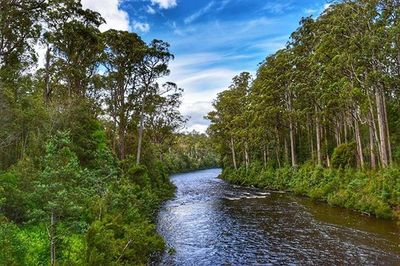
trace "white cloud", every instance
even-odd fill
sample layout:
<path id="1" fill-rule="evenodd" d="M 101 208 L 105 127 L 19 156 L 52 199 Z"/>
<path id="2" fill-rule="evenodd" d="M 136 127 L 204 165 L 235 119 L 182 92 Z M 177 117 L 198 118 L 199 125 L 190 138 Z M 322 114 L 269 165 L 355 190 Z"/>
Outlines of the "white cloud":
<path id="1" fill-rule="evenodd" d="M 209 11 L 214 5 L 214 1 L 212 1 L 204 7 L 199 10 L 191 15 L 187 17 L 184 19 L 184 23 L 187 24 L 191 23 Z"/>
<path id="2" fill-rule="evenodd" d="M 305 9 L 304 12 L 309 15 L 312 14 L 314 14 L 318 12 L 318 10 L 317 9 L 307 8 L 309 9 Z"/>
<path id="3" fill-rule="evenodd" d="M 129 29 L 129 18 L 128 13 L 124 11 L 119 8 L 120 0 L 101 0 L 103 1 L 95 0 L 82 0 L 82 4 L 84 8 L 87 8 L 99 12 L 103 17 L 106 21 L 106 24 L 101 25 L 100 28 L 101 31 L 105 31 L 109 29 L 123 30 L 128 31 Z"/>
<path id="4" fill-rule="evenodd" d="M 278 14 L 282 14 L 289 10 L 291 10 L 294 8 L 293 3 L 289 2 L 273 1 L 275 2 L 270 2 L 265 5 L 263 9 L 266 10 L 267 10 L 272 13 Z"/>
<path id="5" fill-rule="evenodd" d="M 208 127 L 207 125 L 197 124 L 193 124 L 195 125 L 189 126 L 187 128 L 187 132 L 191 132 L 194 131 L 202 133 L 205 133 Z"/>
<path id="6" fill-rule="evenodd" d="M 197 53 L 178 56 L 170 65 L 171 75 L 159 82 L 171 81 L 174 82 L 180 87 L 184 89 L 181 110 L 182 114 L 190 117 L 186 130 L 196 130 L 200 132 L 205 132 L 210 122 L 203 118 L 208 112 L 212 110 L 212 102 L 216 97 L 218 93 L 226 89 L 234 76 L 240 73 L 242 69 L 229 68 L 223 67 L 216 67 L 212 65 L 222 61 L 226 62 L 240 60 L 244 55 L 227 55 L 215 53 Z"/>
<path id="7" fill-rule="evenodd" d="M 145 33 L 149 31 L 150 29 L 150 25 L 147 23 L 145 23 L 134 21 L 132 26 L 134 30 L 139 31 Z"/>
<path id="8" fill-rule="evenodd" d="M 232 0 L 222 0 L 224 1 L 220 2 L 220 6 L 216 9 L 216 11 L 220 11 L 224 9 L 231 1 Z"/>
<path id="9" fill-rule="evenodd" d="M 286 23 L 279 20 L 263 17 L 245 21 L 232 21 L 226 22 L 216 21 L 191 24 L 185 27 L 178 27 L 172 23 L 171 28 L 176 35 L 171 46 L 181 52 L 176 55 L 176 60 L 170 63 L 171 75 L 165 79 L 174 82 L 180 87 L 184 89 L 182 106 L 180 110 L 183 114 L 191 117 L 187 124 L 189 130 L 194 129 L 204 132 L 210 122 L 202 118 L 212 109 L 212 102 L 216 97 L 218 93 L 226 89 L 230 84 L 233 77 L 243 71 L 247 71 L 254 74 L 258 63 L 269 54 L 283 47 L 288 39 L 287 35 L 282 36 L 281 28 L 286 26 Z M 159 38 L 167 39 L 172 37 L 165 35 Z M 203 44 L 196 47 L 197 42 Z"/>
<path id="10" fill-rule="evenodd" d="M 172 8 L 176 6 L 177 6 L 176 0 L 151 0 L 151 2 L 153 5 L 157 5 L 162 9 L 167 9 Z"/>
<path id="11" fill-rule="evenodd" d="M 147 6 L 146 12 L 149 14 L 155 14 L 156 12 L 156 11 L 153 7 L 149 6 Z"/>

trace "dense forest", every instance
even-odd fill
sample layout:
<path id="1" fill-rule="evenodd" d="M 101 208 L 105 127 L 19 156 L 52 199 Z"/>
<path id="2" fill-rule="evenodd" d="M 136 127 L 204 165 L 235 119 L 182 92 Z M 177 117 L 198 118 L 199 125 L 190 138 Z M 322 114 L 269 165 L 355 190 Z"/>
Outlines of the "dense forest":
<path id="1" fill-rule="evenodd" d="M 178 133 L 187 119 L 179 112 L 182 90 L 172 83 L 159 84 L 157 80 L 169 74 L 168 64 L 174 58 L 166 42 L 156 39 L 147 44 L 136 33 L 113 30 L 99 32 L 99 26 L 105 22 L 99 13 L 82 8 L 79 0 L 12 0 L 0 2 L 0 265 L 140 265 L 155 261 L 165 248 L 164 240 L 157 234 L 154 220 L 160 203 L 173 194 L 174 188 L 168 179 L 169 173 L 216 166 L 216 158 L 205 135 L 194 132 L 186 135 Z"/>
<path id="2" fill-rule="evenodd" d="M 308 17 L 302 19 L 299 27 L 292 35 L 284 48 L 269 56 L 261 63 L 254 79 L 246 72 L 235 77 L 227 90 L 219 94 L 213 105 L 215 110 L 207 114 L 211 124 L 208 131 L 221 155 L 225 169 L 223 177 L 235 183 L 274 189 L 293 191 L 338 206 L 342 206 L 381 217 L 390 218 L 400 217 L 400 2 L 396 0 L 348 0 L 334 2 L 316 19 Z"/>

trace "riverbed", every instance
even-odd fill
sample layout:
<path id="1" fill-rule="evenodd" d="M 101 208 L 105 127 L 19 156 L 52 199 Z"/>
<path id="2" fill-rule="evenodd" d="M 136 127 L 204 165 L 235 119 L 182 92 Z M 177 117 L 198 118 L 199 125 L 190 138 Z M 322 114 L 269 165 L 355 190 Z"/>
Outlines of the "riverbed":
<path id="1" fill-rule="evenodd" d="M 158 216 L 158 230 L 165 239 L 170 249 L 163 257 L 159 265 L 289 265 L 341 265 L 345 264 L 360 265 L 400 265 L 400 226 L 393 222 L 370 217 L 348 210 L 331 206 L 287 193 L 276 192 L 233 186 L 218 178 L 220 168 L 175 175 L 170 178 L 177 188 L 176 197 L 164 204 Z"/>

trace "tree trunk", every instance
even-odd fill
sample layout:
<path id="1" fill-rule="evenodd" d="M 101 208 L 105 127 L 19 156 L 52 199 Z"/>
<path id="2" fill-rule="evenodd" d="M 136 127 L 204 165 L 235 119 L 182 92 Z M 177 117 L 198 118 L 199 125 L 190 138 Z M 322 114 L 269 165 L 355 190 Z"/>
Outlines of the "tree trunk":
<path id="1" fill-rule="evenodd" d="M 357 148 L 357 152 L 359 164 L 359 166 L 361 169 L 364 168 L 364 159 L 362 149 L 361 137 L 360 132 L 359 125 L 357 120 L 355 116 L 354 118 L 354 129 L 356 144 Z"/>
<path id="2" fill-rule="evenodd" d="M 387 167 L 389 163 L 388 156 L 387 138 L 387 134 L 385 120 L 384 108 L 382 98 L 381 92 L 379 88 L 376 88 L 375 92 L 376 104 L 377 111 L 378 125 L 379 130 L 380 148 L 380 155 L 382 167 Z"/>
<path id="3" fill-rule="evenodd" d="M 56 226 L 55 215 L 53 209 L 51 212 L 50 235 L 50 250 L 51 264 L 52 266 L 56 265 L 56 238 L 55 240 L 56 231 L 55 224 Z"/>
<path id="4" fill-rule="evenodd" d="M 51 53 L 51 49 L 48 43 L 47 46 L 46 54 L 45 71 L 45 78 L 44 99 L 46 104 L 48 104 L 50 100 L 51 89 L 50 88 L 50 67 Z"/>
<path id="5" fill-rule="evenodd" d="M 288 165 L 289 163 L 289 151 L 287 138 L 288 137 L 284 136 L 284 147 L 285 165 Z"/>
<path id="6" fill-rule="evenodd" d="M 141 156 L 142 142 L 143 138 L 144 122 L 144 116 L 145 100 L 146 94 L 144 94 L 141 109 L 140 118 L 140 122 L 138 136 L 138 144 L 137 149 L 136 164 L 138 165 L 140 164 Z"/>
<path id="7" fill-rule="evenodd" d="M 372 140 L 370 139 L 370 146 L 371 150 L 374 154 L 375 167 L 377 167 L 379 163 L 379 161 L 381 161 L 379 152 L 377 153 L 376 151 L 380 151 L 380 142 L 378 136 L 378 132 L 375 120 L 374 110 L 372 104 L 372 102 L 370 98 L 370 95 L 368 95 L 369 102 L 370 122 L 370 136 L 371 138 L 371 134 L 373 138 Z M 371 167 L 374 168 L 372 165 L 373 165 L 372 161 L 371 162 Z M 371 159 L 372 160 L 372 156 Z"/>
<path id="8" fill-rule="evenodd" d="M 321 144 L 321 134 L 320 123 L 319 116 L 317 112 L 318 111 L 317 106 L 315 106 L 316 118 L 316 136 L 317 160 L 317 164 L 320 165 L 322 164 Z"/>
<path id="9" fill-rule="evenodd" d="M 141 156 L 142 143 L 143 135 L 144 118 L 144 114 L 141 114 L 140 121 L 138 136 L 138 144 L 137 149 L 136 164 L 138 165 L 140 164 Z"/>
<path id="10" fill-rule="evenodd" d="M 263 158 L 264 168 L 268 167 L 267 166 L 267 151 L 265 146 L 264 144 L 263 151 Z"/>
<path id="11" fill-rule="evenodd" d="M 276 157 L 278 163 L 278 167 L 281 168 L 280 153 L 280 141 L 278 128 L 276 125 L 275 129 L 276 135 L 276 145 L 275 149 Z"/>
<path id="12" fill-rule="evenodd" d="M 339 117 L 337 120 L 336 118 L 335 125 L 336 123 L 335 128 L 335 132 L 336 146 L 338 146 L 342 143 L 341 138 L 341 130 Z"/>
<path id="13" fill-rule="evenodd" d="M 331 167 L 330 156 L 329 157 L 328 141 L 328 136 L 326 128 L 324 128 L 324 134 L 325 150 L 326 161 L 326 165 L 329 169 Z"/>
<path id="14" fill-rule="evenodd" d="M 126 151 L 125 134 L 125 126 L 122 122 L 120 125 L 119 132 L 119 149 L 120 159 L 123 160 L 125 159 L 126 155 Z"/>
<path id="15" fill-rule="evenodd" d="M 296 167 L 297 165 L 296 146 L 295 134 L 295 130 L 293 124 L 292 117 L 290 117 L 289 121 L 290 137 L 291 155 L 291 161 L 292 167 Z M 290 93 L 288 98 L 289 100 L 289 109 L 292 110 L 292 99 Z"/>
<path id="16" fill-rule="evenodd" d="M 390 137 L 390 133 L 388 121 L 387 112 L 386 101 L 385 96 L 382 92 L 381 98 L 382 97 L 383 106 L 384 114 L 384 122 L 386 130 L 387 145 L 387 149 L 388 155 L 389 164 L 392 164 L 392 154 Z"/>
<path id="17" fill-rule="evenodd" d="M 369 133 L 370 149 L 370 165 L 372 169 L 376 169 L 376 160 L 375 151 L 374 138 L 374 134 L 373 127 L 374 126 L 370 125 L 369 129 Z M 371 124 L 372 122 L 373 121 L 370 121 Z M 370 119 L 372 120 L 372 118 Z"/>
<path id="18" fill-rule="evenodd" d="M 232 159 L 235 171 L 236 169 L 237 171 L 236 155 L 235 151 L 234 140 L 232 136 L 231 138 L 231 145 Z"/>
<path id="19" fill-rule="evenodd" d="M 307 132 L 308 137 L 310 146 L 310 152 L 311 158 L 314 162 L 315 157 L 314 150 L 314 143 L 313 138 L 314 138 L 312 133 L 313 129 L 312 131 L 313 126 L 311 120 L 313 119 L 308 119 Z"/>
<path id="20" fill-rule="evenodd" d="M 295 134 L 293 124 L 294 123 L 290 122 L 290 139 L 291 153 L 291 157 L 292 167 L 296 167 L 297 165 L 296 145 Z"/>
<path id="21" fill-rule="evenodd" d="M 245 161 L 246 169 L 248 169 L 250 162 L 248 150 L 248 144 L 246 140 L 245 142 Z"/>

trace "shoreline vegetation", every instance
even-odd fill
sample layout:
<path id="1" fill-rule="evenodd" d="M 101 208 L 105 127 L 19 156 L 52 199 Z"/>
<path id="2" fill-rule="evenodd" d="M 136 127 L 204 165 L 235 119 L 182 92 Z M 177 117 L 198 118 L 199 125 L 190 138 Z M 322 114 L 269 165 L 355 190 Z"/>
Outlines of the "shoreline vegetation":
<path id="1" fill-rule="evenodd" d="M 224 169 L 221 178 L 232 184 L 244 186 L 252 186 L 261 189 L 265 189 L 288 192 L 303 196 L 306 196 L 314 200 L 325 202 L 334 207 L 342 207 L 368 215 L 372 215 L 378 218 L 387 219 L 391 219 L 400 221 L 400 207 L 399 194 L 396 187 L 400 181 L 400 170 L 396 168 L 385 169 L 385 171 L 360 171 L 353 169 L 328 169 L 321 167 L 315 167 L 311 165 L 306 165 L 296 169 L 289 166 L 284 168 L 274 169 L 266 169 L 259 165 L 252 165 L 249 169 L 241 168 L 237 170 L 231 169 Z"/>
<path id="2" fill-rule="evenodd" d="M 0 48 L 0 265 L 146 265 L 157 259 L 165 249 L 165 243 L 156 230 L 155 217 L 162 202 L 173 195 L 174 188 L 169 179 L 170 173 L 216 165 L 216 157 L 211 148 L 207 136 L 196 132 L 181 134 L 187 119 L 179 111 L 182 99 L 182 89 L 172 82 L 158 83 L 169 75 L 169 62 L 175 58 L 170 52 L 168 43 L 156 39 L 146 43 L 137 33 L 110 29 L 101 33 L 100 26 L 106 22 L 99 13 L 82 7 L 80 0 L 18 0 L 14 1 L 1 1 L 0 30 L 1 43 Z"/>
<path id="3" fill-rule="evenodd" d="M 213 110 L 207 116 L 211 123 L 208 132 L 221 159 L 223 170 L 222 177 L 230 182 L 272 189 L 287 190 L 319 200 L 325 201 L 334 206 L 340 206 L 388 219 L 400 219 L 400 93 L 398 85 L 400 81 L 400 38 L 400 9 L 395 1 L 356 0 L 352 1 L 334 1 L 318 18 L 308 17 L 302 18 L 296 31 L 292 33 L 286 47 L 267 57 L 259 66 L 254 78 L 246 71 L 234 77 L 230 86 L 218 95 L 213 104 Z"/>
<path id="4" fill-rule="evenodd" d="M 47 142 L 44 162 L 46 166 L 41 172 L 27 156 L 7 171 L 0 173 L 1 203 L 0 230 L 0 265 L 34 265 L 50 263 L 51 258 L 49 250 L 51 243 L 50 226 L 47 222 L 48 213 L 57 212 L 54 230 L 57 252 L 56 258 L 58 263 L 72 265 L 114 265 L 124 264 L 145 265 L 158 261 L 167 248 L 163 239 L 156 230 L 156 217 L 162 203 L 174 196 L 175 188 L 168 177 L 174 173 L 212 167 L 218 165 L 209 152 L 202 151 L 208 156 L 204 156 L 187 153 L 186 148 L 195 149 L 192 145 L 206 139 L 204 135 L 191 134 L 179 136 L 179 142 L 187 144 L 184 148 L 178 145 L 168 153 L 162 162 L 157 160 L 147 161 L 145 165 L 136 165 L 134 156 L 121 161 L 114 157 L 110 151 L 101 149 L 95 155 L 96 165 L 92 168 L 81 168 L 68 132 L 59 132 Z M 187 141 L 195 139 L 193 143 Z"/>

